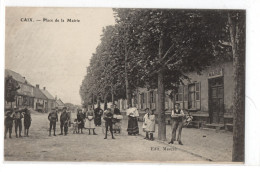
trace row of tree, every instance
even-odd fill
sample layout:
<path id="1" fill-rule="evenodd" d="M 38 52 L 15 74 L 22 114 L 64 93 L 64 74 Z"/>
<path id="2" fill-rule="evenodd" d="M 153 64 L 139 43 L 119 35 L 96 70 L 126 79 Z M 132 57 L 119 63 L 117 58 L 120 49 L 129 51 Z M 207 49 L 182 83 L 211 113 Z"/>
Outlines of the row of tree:
<path id="1" fill-rule="evenodd" d="M 213 62 L 218 61 L 224 61 L 230 58 L 233 60 L 234 68 L 234 78 L 235 86 L 233 103 L 234 105 L 234 134 L 233 161 L 242 161 L 244 157 L 244 118 L 245 70 L 244 66 L 245 58 L 245 11 L 209 10 L 185 10 L 153 9 L 113 9 L 116 22 L 116 25 L 104 27 L 100 45 L 97 48 L 91 59 L 90 64 L 87 68 L 87 73 L 82 83 L 80 90 L 80 95 L 85 104 L 103 101 L 105 104 L 108 100 L 113 102 L 117 99 L 127 99 L 128 104 L 132 104 L 132 97 L 135 93 L 136 88 L 143 87 L 150 89 L 157 89 L 158 95 L 158 104 L 157 108 L 158 118 L 158 137 L 161 141 L 166 139 L 165 109 L 165 90 L 176 90 L 176 86 L 182 83 L 184 79 L 189 79 L 184 73 L 195 71 L 199 73 Z"/>

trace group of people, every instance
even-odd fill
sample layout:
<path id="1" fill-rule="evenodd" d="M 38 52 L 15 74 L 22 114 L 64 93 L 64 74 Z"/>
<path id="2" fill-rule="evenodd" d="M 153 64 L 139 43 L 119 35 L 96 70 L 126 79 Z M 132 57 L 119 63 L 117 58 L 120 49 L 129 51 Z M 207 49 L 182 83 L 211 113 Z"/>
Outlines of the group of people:
<path id="1" fill-rule="evenodd" d="M 100 107 L 100 105 L 95 109 L 91 106 L 88 111 L 83 111 L 82 109 L 78 109 L 77 114 L 77 118 L 73 122 L 73 133 L 83 133 L 83 129 L 87 129 L 90 135 L 92 130 L 93 135 L 98 135 L 95 131 L 95 126 L 101 126 L 102 123 L 104 123 L 105 131 L 105 135 L 104 139 L 107 139 L 108 130 L 111 133 L 112 139 L 115 139 L 113 133 L 118 131 L 120 134 L 121 128 L 121 121 L 123 118 L 119 109 L 115 105 L 112 105 L 104 111 Z M 21 109 L 17 108 L 11 109 L 6 110 L 5 119 L 5 139 L 9 130 L 9 138 L 11 138 L 12 132 L 13 122 L 15 125 L 15 129 L 16 137 L 22 137 L 22 118 L 24 122 L 24 137 L 29 136 L 29 130 L 32 120 L 30 110 L 26 107 Z M 180 108 L 180 104 L 176 103 L 175 107 L 172 111 L 171 115 L 172 121 L 172 135 L 171 140 L 168 144 L 174 144 L 174 140 L 178 142 L 178 144 L 183 145 L 181 139 L 181 135 L 183 126 L 188 124 L 192 120 L 192 116 L 188 116 L 184 114 L 183 110 Z M 145 139 L 153 141 L 154 137 L 153 135 L 155 131 L 155 110 L 151 110 L 148 108 L 145 109 L 145 114 L 143 118 L 143 124 L 142 128 L 145 133 Z M 129 106 L 130 108 L 127 109 L 126 114 L 128 117 L 128 124 L 127 129 L 128 135 L 139 135 L 138 118 L 139 117 L 138 108 Z M 60 129 L 61 133 L 58 135 L 68 135 L 68 128 L 71 124 L 71 113 L 65 106 L 62 110 L 60 117 Z M 53 129 L 53 135 L 56 136 L 56 122 L 58 122 L 58 111 L 54 107 L 48 116 L 49 124 L 49 137 Z"/>
<path id="2" fill-rule="evenodd" d="M 105 124 L 105 138 L 103 139 L 107 139 L 107 133 L 110 129 L 112 139 L 115 139 L 113 132 L 117 132 L 117 130 L 120 134 L 121 126 L 121 119 L 124 119 L 123 118 L 120 111 L 116 106 L 117 105 L 111 105 L 111 107 L 106 109 L 105 111 L 102 110 L 99 105 L 95 110 L 91 105 L 87 111 L 83 111 L 82 109 L 78 109 L 77 112 L 77 116 L 74 120 L 72 126 L 73 124 L 73 134 L 77 134 L 79 133 L 83 134 L 83 129 L 89 130 L 88 131 L 88 132 L 90 136 L 92 130 L 93 135 L 98 135 L 95 131 L 96 126 L 101 126 L 102 122 L 103 121 Z M 68 134 L 68 130 L 69 124 L 71 118 L 67 111 L 67 107 L 64 107 L 62 112 L 60 116 L 60 128 L 61 132 L 60 135 L 66 135 Z M 48 119 L 50 120 L 49 136 L 51 136 L 51 132 L 53 129 L 53 135 L 56 136 L 56 122 L 58 122 L 58 114 L 55 108 L 49 113 Z M 113 125 L 114 127 L 115 130 L 113 130 Z M 103 116 L 103 120 L 102 120 L 102 116 Z"/>
<path id="3" fill-rule="evenodd" d="M 71 113 L 65 106 L 62 110 L 60 117 L 60 129 L 61 133 L 58 135 L 63 135 L 64 133 L 65 137 L 68 133 L 68 128 L 70 124 L 71 114 Z M 56 136 L 56 122 L 58 122 L 58 110 L 56 108 L 52 108 L 52 109 L 48 116 L 48 119 L 50 123 L 49 132 L 49 136 L 51 136 L 51 132 L 53 129 L 53 135 Z"/>
<path id="4" fill-rule="evenodd" d="M 29 130 L 31 123 L 32 120 L 30 111 L 26 105 L 25 107 L 20 109 L 17 107 L 9 109 L 6 109 L 5 116 L 5 122 L 4 120 L 5 128 L 5 133 L 4 137 L 6 140 L 8 131 L 9 133 L 9 138 L 12 138 L 12 134 L 13 122 L 15 125 L 15 130 L 16 138 L 21 137 L 22 137 L 22 129 L 24 125 L 24 137 L 28 137 L 29 135 Z M 23 126 L 22 123 L 22 119 L 23 121 Z"/>
<path id="5" fill-rule="evenodd" d="M 174 140 L 178 142 L 178 144 L 183 145 L 181 138 L 182 128 L 187 125 L 189 124 L 192 119 L 192 116 L 188 115 L 185 115 L 183 111 L 180 107 L 180 103 L 176 103 L 174 108 L 171 113 L 172 125 L 172 136 L 170 141 L 169 144 L 174 144 Z M 155 131 L 155 113 L 154 115 L 155 110 L 151 110 L 151 112 L 149 108 L 146 108 L 145 112 L 146 112 L 143 118 L 143 130 L 146 134 L 145 138 L 143 139 L 147 139 L 153 141 L 154 139 L 153 134 Z M 177 139 L 176 137 L 177 134 Z"/>

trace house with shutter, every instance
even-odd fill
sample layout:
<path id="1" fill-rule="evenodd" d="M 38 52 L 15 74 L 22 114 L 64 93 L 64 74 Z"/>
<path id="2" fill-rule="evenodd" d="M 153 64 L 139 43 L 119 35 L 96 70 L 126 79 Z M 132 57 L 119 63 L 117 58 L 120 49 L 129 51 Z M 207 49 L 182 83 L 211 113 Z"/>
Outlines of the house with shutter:
<path id="1" fill-rule="evenodd" d="M 165 105 L 166 123 L 170 125 L 170 115 L 171 111 L 174 107 L 174 103 L 179 103 L 181 107 L 186 113 L 190 112 L 194 118 L 193 121 L 194 126 L 199 127 L 197 128 L 203 127 L 230 128 L 232 128 L 233 118 L 232 114 L 233 104 L 233 92 L 234 88 L 233 77 L 233 66 L 232 61 L 227 61 L 223 62 L 217 62 L 213 64 L 205 69 L 199 74 L 192 72 L 185 74 L 191 79 L 184 81 L 183 85 L 178 85 L 177 90 L 173 96 L 170 96 L 171 89 L 165 93 Z M 148 90 L 144 88 L 139 88 L 133 98 L 132 102 L 138 109 L 142 117 L 145 108 L 157 109 L 158 101 L 158 97 L 157 90 Z M 119 100 L 117 103 L 123 113 L 126 109 L 127 105 L 127 100 Z"/>
<path id="2" fill-rule="evenodd" d="M 34 86 L 34 110 L 38 111 L 39 112 L 46 112 L 44 111 L 48 108 L 46 107 L 48 104 L 48 99 L 43 93 L 41 90 L 39 85 L 37 84 L 35 88 Z"/>
<path id="3" fill-rule="evenodd" d="M 51 109 L 56 107 L 55 104 L 55 99 L 49 92 L 46 88 L 47 87 L 43 87 L 43 89 L 41 89 L 41 92 L 47 97 L 47 101 L 44 106 L 45 108 L 45 110 L 43 111 L 47 112 L 51 111 Z"/>
<path id="4" fill-rule="evenodd" d="M 17 95 L 14 102 L 7 103 L 7 101 L 5 105 L 7 107 L 20 107 L 27 106 L 31 108 L 35 107 L 34 106 L 34 98 L 33 89 L 34 87 L 20 74 L 14 71 L 7 69 L 5 69 L 5 77 L 10 76 L 19 84 L 20 88 L 20 89 L 17 90 Z"/>

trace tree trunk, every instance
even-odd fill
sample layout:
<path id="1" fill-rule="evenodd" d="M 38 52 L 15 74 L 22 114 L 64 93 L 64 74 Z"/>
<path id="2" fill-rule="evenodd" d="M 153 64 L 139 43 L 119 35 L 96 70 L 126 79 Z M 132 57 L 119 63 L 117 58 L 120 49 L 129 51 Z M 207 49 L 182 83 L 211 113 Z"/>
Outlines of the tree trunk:
<path id="1" fill-rule="evenodd" d="M 99 95 L 97 98 L 97 106 L 100 107 L 100 103 L 101 99 L 100 101 L 101 97 Z"/>
<path id="2" fill-rule="evenodd" d="M 128 52 L 126 42 L 124 41 L 125 57 L 125 76 L 126 90 L 127 106 L 129 109 L 129 105 L 132 106 L 131 95 L 131 91 L 129 87 L 128 74 L 128 69 L 127 71 L 128 64 L 127 59 L 128 61 Z"/>
<path id="3" fill-rule="evenodd" d="M 114 106 L 114 92 L 112 88 L 111 91 L 112 103 Z"/>
<path id="4" fill-rule="evenodd" d="M 235 17 L 228 13 L 228 19 L 229 27 L 231 42 L 233 58 L 233 71 L 234 81 L 233 104 L 233 142 L 232 161 L 237 162 L 244 162 L 244 152 L 245 146 L 244 148 L 245 126 L 245 65 L 245 36 L 245 32 L 242 27 L 246 23 L 243 23 L 244 19 L 244 13 L 242 14 L 237 12 Z M 240 17 L 237 15 L 242 15 Z"/>
<path id="5" fill-rule="evenodd" d="M 157 108 L 158 116 L 158 139 L 161 140 L 166 140 L 166 131 L 165 114 L 165 96 L 164 79 L 164 74 L 163 70 L 160 70 L 158 73 L 158 104 Z M 163 40 L 162 35 L 161 38 L 159 42 L 159 58 L 162 58 L 162 54 Z"/>
<path id="6" fill-rule="evenodd" d="M 108 109 L 107 108 L 107 94 L 105 94 L 104 99 L 104 110 Z"/>
<path id="7" fill-rule="evenodd" d="M 92 94 L 92 106 L 94 110 L 95 101 L 94 103 L 94 94 Z"/>

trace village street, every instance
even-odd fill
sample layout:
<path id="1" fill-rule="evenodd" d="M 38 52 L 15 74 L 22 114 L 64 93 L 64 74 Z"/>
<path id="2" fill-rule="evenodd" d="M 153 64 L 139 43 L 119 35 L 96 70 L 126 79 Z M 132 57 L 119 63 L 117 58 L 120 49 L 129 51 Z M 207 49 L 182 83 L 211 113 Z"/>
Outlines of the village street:
<path id="1" fill-rule="evenodd" d="M 183 135 L 184 146 L 176 145 L 178 144 L 169 145 L 164 142 L 144 140 L 142 135 L 136 136 L 128 136 L 126 131 L 127 121 L 123 121 L 122 133 L 115 135 L 116 139 L 112 140 L 110 135 L 107 140 L 103 140 L 104 136 L 101 126 L 96 128 L 97 136 L 87 134 L 89 133 L 85 130 L 84 134 L 72 134 L 72 127 L 69 128 L 69 136 L 60 136 L 59 121 L 57 124 L 57 136 L 48 137 L 48 128 L 49 124 L 47 118 L 47 114 L 32 112 L 32 125 L 30 129 L 29 137 L 15 138 L 14 129 L 13 130 L 12 139 L 5 139 L 5 160 L 12 161 L 107 161 L 111 162 L 116 161 L 131 161 L 135 162 L 140 161 L 159 161 L 163 162 L 182 161 L 200 161 L 209 162 L 209 159 L 216 161 L 230 161 L 231 157 L 231 150 L 232 144 L 229 143 L 233 135 L 224 133 L 216 133 L 211 131 L 207 131 L 195 129 L 188 129 L 184 128 Z M 215 144 L 216 149 L 210 151 L 206 144 Z M 170 134 L 169 127 L 171 126 L 167 126 L 167 133 Z M 72 118 L 73 120 L 77 114 L 72 114 Z M 140 127 L 140 133 L 143 134 Z M 226 139 L 225 142 L 220 139 Z M 155 134 L 155 138 L 157 138 L 157 134 Z"/>
<path id="2" fill-rule="evenodd" d="M 6 138 L 4 144 L 5 160 L 12 161 L 107 161 L 111 162 L 115 161 L 117 162 L 122 161 L 131 161 L 135 162 L 140 161 L 155 161 L 160 162 L 185 161 L 207 161 L 204 159 L 176 149 L 174 147 L 155 141 L 152 142 L 145 140 L 140 136 L 128 136 L 125 130 L 119 135 L 115 135 L 116 139 L 112 140 L 110 135 L 105 141 L 101 126 L 96 128 L 98 135 L 88 135 L 86 130 L 84 134 L 72 134 L 72 128 L 69 128 L 69 136 L 60 136 L 60 135 L 49 137 L 48 134 L 48 125 L 47 114 L 32 113 L 32 124 L 30 130 L 29 137 L 15 138 L 14 131 L 12 139 Z M 57 122 L 57 134 L 61 133 Z M 167 148 L 167 150 L 163 149 Z"/>

